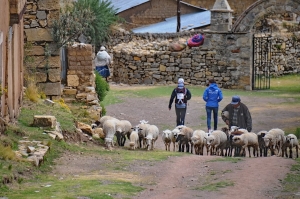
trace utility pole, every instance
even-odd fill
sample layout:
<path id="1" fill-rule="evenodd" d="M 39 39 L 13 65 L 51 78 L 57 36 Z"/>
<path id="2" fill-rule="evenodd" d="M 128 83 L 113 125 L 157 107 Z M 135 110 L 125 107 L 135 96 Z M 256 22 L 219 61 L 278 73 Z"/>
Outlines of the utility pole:
<path id="1" fill-rule="evenodd" d="M 180 2 L 182 1 L 178 0 L 177 1 L 177 32 L 180 32 L 181 25 L 180 14 Z"/>

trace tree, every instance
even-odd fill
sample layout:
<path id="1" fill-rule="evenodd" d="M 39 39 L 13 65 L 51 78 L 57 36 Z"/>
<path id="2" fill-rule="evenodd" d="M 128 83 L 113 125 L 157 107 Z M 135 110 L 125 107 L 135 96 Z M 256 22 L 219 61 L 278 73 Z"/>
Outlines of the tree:
<path id="1" fill-rule="evenodd" d="M 52 33 L 54 41 L 57 42 L 59 47 L 66 45 L 66 43 L 76 41 L 81 34 L 85 35 L 87 37 L 88 43 L 95 44 L 93 45 L 99 44 L 107 39 L 109 34 L 109 29 L 111 25 L 118 21 L 118 16 L 116 16 L 116 10 L 112 6 L 110 1 L 106 0 L 101 1 L 97 0 L 78 0 L 78 1 L 66 6 L 61 12 L 58 20 L 53 23 Z"/>

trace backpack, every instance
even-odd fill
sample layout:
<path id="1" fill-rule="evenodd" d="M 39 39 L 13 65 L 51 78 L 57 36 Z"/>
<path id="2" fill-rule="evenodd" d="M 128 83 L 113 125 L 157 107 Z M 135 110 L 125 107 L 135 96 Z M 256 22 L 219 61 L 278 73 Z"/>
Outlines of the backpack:
<path id="1" fill-rule="evenodd" d="M 176 103 L 179 104 L 187 103 L 187 97 L 186 95 L 187 91 L 185 87 L 181 88 L 181 89 L 177 87 L 175 90 L 176 94 Z"/>

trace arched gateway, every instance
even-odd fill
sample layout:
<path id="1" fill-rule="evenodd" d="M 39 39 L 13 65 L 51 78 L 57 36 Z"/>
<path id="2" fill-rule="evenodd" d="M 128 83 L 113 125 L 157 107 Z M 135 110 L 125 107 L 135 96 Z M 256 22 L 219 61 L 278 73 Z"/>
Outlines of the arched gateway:
<path id="1" fill-rule="evenodd" d="M 274 40 L 274 33 L 280 31 L 275 27 L 271 16 L 284 16 L 278 20 L 286 21 L 299 19 L 300 11 L 300 0 L 259 0 L 246 9 L 235 22 L 231 29 L 232 33 L 250 33 L 252 40 L 252 47 L 251 51 L 253 56 L 251 62 L 252 66 L 251 75 L 252 89 L 266 89 L 270 88 L 270 80 L 271 68 L 276 70 L 283 65 L 275 63 L 277 62 L 272 59 L 276 56 L 285 56 L 284 60 L 286 64 L 291 64 L 295 65 L 298 60 L 294 57 L 298 57 L 297 53 L 298 39 L 294 39 L 288 44 L 294 48 L 295 54 L 289 55 L 283 51 L 282 44 L 277 44 Z M 285 30 L 284 34 L 293 33 L 288 30 Z M 295 17 L 292 20 L 290 16 Z"/>

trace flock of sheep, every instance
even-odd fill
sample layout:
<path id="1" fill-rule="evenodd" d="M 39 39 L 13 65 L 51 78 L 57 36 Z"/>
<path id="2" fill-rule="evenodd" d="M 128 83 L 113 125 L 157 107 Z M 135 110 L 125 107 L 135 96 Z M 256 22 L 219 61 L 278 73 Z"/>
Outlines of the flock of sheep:
<path id="1" fill-rule="evenodd" d="M 241 129 L 234 126 L 229 129 L 225 126 L 220 130 L 216 130 L 210 133 L 207 133 L 202 130 L 194 130 L 186 126 L 178 126 L 171 130 L 167 129 L 162 132 L 161 137 L 158 127 L 155 125 L 148 124 L 148 122 L 144 120 L 140 121 L 140 125 L 132 126 L 128 120 L 120 120 L 110 116 L 102 116 L 97 126 L 102 127 L 105 138 L 105 146 L 109 149 L 114 146 L 114 136 L 116 136 L 118 145 L 120 146 L 124 146 L 126 138 L 130 140 L 129 147 L 133 150 L 137 148 L 145 148 L 152 151 L 155 147 L 155 143 L 160 136 L 165 146 L 165 150 L 170 151 L 171 145 L 173 145 L 173 151 L 196 153 L 196 155 L 203 155 L 205 146 L 207 155 L 234 156 L 246 156 L 246 147 L 248 150 L 249 157 L 251 157 L 251 153 L 256 157 L 268 156 L 268 152 L 270 149 L 270 155 L 275 155 L 285 157 L 293 158 L 293 148 L 295 148 L 296 158 L 298 158 L 298 151 L 299 149 L 297 137 L 293 134 L 285 135 L 284 131 L 278 128 L 275 128 L 268 131 L 261 131 L 257 133 L 249 132 L 245 129 Z M 253 148 L 251 152 L 250 147 Z"/>

